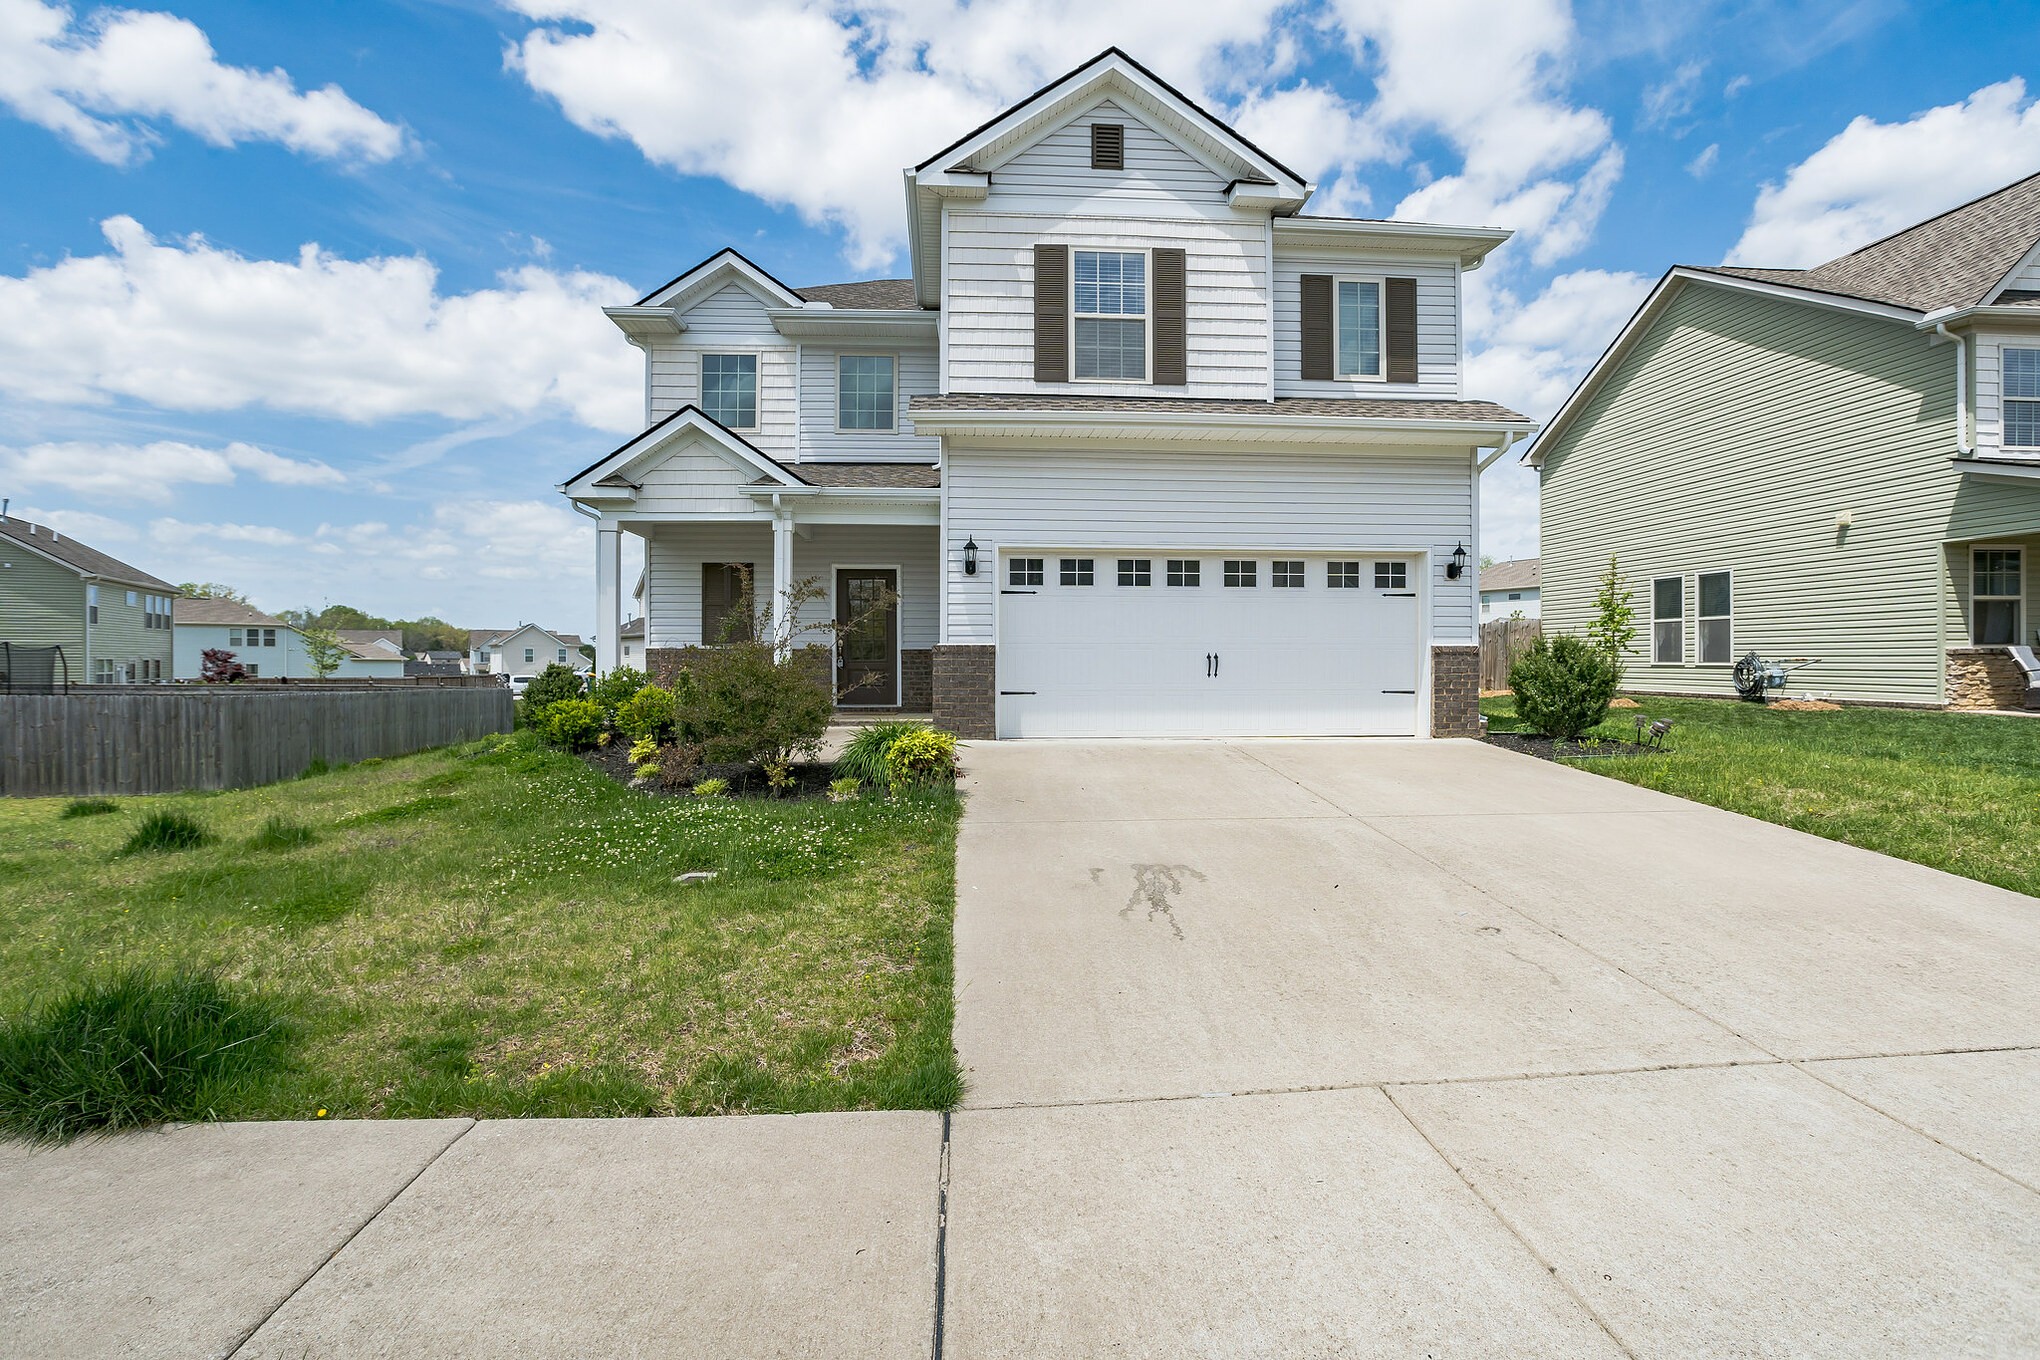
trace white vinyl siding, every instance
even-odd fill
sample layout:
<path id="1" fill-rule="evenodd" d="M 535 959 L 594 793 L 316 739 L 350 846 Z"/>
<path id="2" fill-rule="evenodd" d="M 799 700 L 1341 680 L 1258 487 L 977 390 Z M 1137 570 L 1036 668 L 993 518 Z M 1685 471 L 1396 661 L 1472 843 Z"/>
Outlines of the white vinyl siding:
<path id="1" fill-rule="evenodd" d="M 933 349 L 896 351 L 896 427 L 889 431 L 839 431 L 837 427 L 838 403 L 838 359 L 841 354 L 886 352 L 868 346 L 846 345 L 839 348 L 809 341 L 800 346 L 800 456 L 802 460 L 896 461 L 932 463 L 939 459 L 939 439 L 915 435 L 908 409 L 911 396 L 936 392 L 937 357 Z"/>
<path id="2" fill-rule="evenodd" d="M 1000 548 L 1095 549 L 1100 573 L 1116 566 L 1117 548 L 1148 548 L 1157 590 L 1172 550 L 1201 552 L 1216 562 L 1229 554 L 1271 560 L 1285 547 L 1300 553 L 1390 550 L 1411 561 L 1411 588 L 1425 590 L 1431 607 L 1425 637 L 1432 642 L 1470 642 L 1476 634 L 1470 574 L 1448 582 L 1441 566 L 1456 545 L 1472 539 L 1472 474 L 1466 455 L 1408 452 L 1346 457 L 1288 454 L 1005 450 L 950 447 L 947 458 L 949 609 L 946 640 L 952 644 L 993 643 L 997 579 L 987 571 L 969 577 L 962 572 L 963 541 L 974 536 L 983 560 L 995 560 Z M 1419 584 L 1413 550 L 1430 552 L 1430 578 Z"/>
<path id="3" fill-rule="evenodd" d="M 733 464 L 721 450 L 711 445 L 699 433 L 690 433 L 653 456 L 651 465 L 631 476 L 641 484 L 633 508 L 642 513 L 678 512 L 750 515 L 757 512 L 757 502 L 743 490 L 758 478 L 756 473 Z"/>
<path id="4" fill-rule="evenodd" d="M 793 542 L 794 581 L 814 579 L 826 597 L 804 611 L 804 618 L 821 621 L 830 615 L 836 565 L 900 567 L 900 646 L 906 650 L 933 647 L 938 627 L 937 530 L 933 525 L 894 526 L 817 524 Z M 772 536 L 768 522 L 744 524 L 716 523 L 655 526 L 647 538 L 649 648 L 696 646 L 701 642 L 701 570 L 703 563 L 744 562 L 753 565 L 753 594 L 764 604 L 779 588 L 772 578 Z M 827 634 L 816 630 L 803 640 L 826 643 Z"/>
<path id="5" fill-rule="evenodd" d="M 729 283 L 680 314 L 687 329 L 673 341 L 653 343 L 648 366 L 650 389 L 649 415 L 654 423 L 687 404 L 701 405 L 701 356 L 705 353 L 751 353 L 757 355 L 757 428 L 742 432 L 744 439 L 773 456 L 791 460 L 796 452 L 795 346 L 771 325 L 764 300 L 740 284 Z"/>
<path id="6" fill-rule="evenodd" d="M 1230 177 L 1221 175 L 1115 103 L 1107 99 L 1002 162 L 988 164 L 997 198 L 1011 202 L 1038 202 L 1052 211 L 1160 211 L 1166 213 L 1198 210 L 1210 215 L 1229 214 L 1225 190 Z M 1124 129 L 1124 167 L 1118 171 L 1091 168 L 1091 122 L 1119 123 Z"/>
<path id="7" fill-rule="evenodd" d="M 1358 254 L 1323 248 L 1287 247 L 1277 240 L 1275 258 L 1275 384 L 1278 397 L 1458 397 L 1460 393 L 1460 360 L 1458 276 L 1453 260 L 1427 256 L 1399 257 L 1377 253 Z M 1418 362 L 1418 382 L 1389 384 L 1378 378 L 1306 381 L 1301 378 L 1301 277 L 1305 274 L 1328 274 L 1344 279 L 1411 278 L 1416 281 Z"/>

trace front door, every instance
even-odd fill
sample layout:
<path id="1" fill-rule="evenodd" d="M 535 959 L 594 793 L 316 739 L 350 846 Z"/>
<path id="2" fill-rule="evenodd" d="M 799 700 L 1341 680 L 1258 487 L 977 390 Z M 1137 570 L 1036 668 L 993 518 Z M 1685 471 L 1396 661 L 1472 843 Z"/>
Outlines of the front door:
<path id="1" fill-rule="evenodd" d="M 897 706 L 898 679 L 897 654 L 898 646 L 897 571 L 891 569 L 839 568 L 836 574 L 836 620 L 838 625 L 836 687 L 838 704 L 848 706 Z"/>

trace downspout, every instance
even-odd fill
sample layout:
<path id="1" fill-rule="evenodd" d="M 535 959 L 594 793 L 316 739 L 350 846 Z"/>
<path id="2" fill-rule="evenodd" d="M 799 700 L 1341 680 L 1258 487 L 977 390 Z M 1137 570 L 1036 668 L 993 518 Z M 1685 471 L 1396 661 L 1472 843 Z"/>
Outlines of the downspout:
<path id="1" fill-rule="evenodd" d="M 1957 440 L 1958 454 L 1966 457 L 1974 453 L 1970 441 L 1970 406 L 1967 386 L 1966 339 L 1949 331 L 1945 321 L 1936 323 L 1934 330 L 1938 336 L 1953 343 L 1955 348 L 1957 411 Z"/>

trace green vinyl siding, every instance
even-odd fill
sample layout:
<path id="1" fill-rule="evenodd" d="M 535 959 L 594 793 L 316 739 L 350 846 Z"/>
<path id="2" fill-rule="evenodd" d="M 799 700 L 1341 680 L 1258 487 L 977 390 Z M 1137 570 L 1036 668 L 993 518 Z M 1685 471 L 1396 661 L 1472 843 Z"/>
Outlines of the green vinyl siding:
<path id="1" fill-rule="evenodd" d="M 86 587 L 78 573 L 8 540 L 0 541 L 0 579 L 0 641 L 32 647 L 63 646 L 75 680 L 84 680 Z"/>
<path id="2" fill-rule="evenodd" d="M 1697 576 L 1733 571 L 1733 654 L 1822 658 L 1794 679 L 1797 687 L 1851 698 L 1933 703 L 1944 693 L 1942 647 L 1966 641 L 1963 604 L 1966 574 L 1951 571 L 1948 540 L 1984 532 L 2005 537 L 2040 532 L 2040 488 L 1981 485 L 1955 466 L 1954 352 L 1905 323 L 1689 283 L 1674 293 L 1544 455 L 1541 484 L 1543 618 L 1548 631 L 1578 632 L 1587 624 L 1599 576 L 1617 555 L 1637 597 L 1639 633 L 1626 682 L 1636 690 L 1730 692 L 1725 667 L 1697 665 Z M 1674 574 L 1686 581 L 1685 659 L 1677 666 L 1652 665 L 1648 649 L 1651 580 Z"/>
<path id="3" fill-rule="evenodd" d="M 147 627 L 145 601 L 152 592 L 138 586 L 132 587 L 111 581 L 100 581 L 98 621 L 93 627 L 90 648 L 93 665 L 108 659 L 125 675 L 125 668 L 145 660 L 160 661 L 160 679 L 168 681 L 173 675 L 173 630 L 168 627 L 153 629 Z M 131 589 L 137 602 L 131 606 L 126 603 Z M 136 679 L 142 679 L 141 667 L 137 666 Z"/>

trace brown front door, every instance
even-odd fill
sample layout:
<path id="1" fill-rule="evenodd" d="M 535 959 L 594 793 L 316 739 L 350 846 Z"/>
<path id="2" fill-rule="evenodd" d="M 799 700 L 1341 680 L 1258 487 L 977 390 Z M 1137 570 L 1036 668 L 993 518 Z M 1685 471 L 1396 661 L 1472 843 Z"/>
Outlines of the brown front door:
<path id="1" fill-rule="evenodd" d="M 838 629 L 836 686 L 838 703 L 847 706 L 895 706 L 898 702 L 897 650 L 898 646 L 897 572 L 889 569 L 839 568 L 836 575 L 836 613 Z"/>

